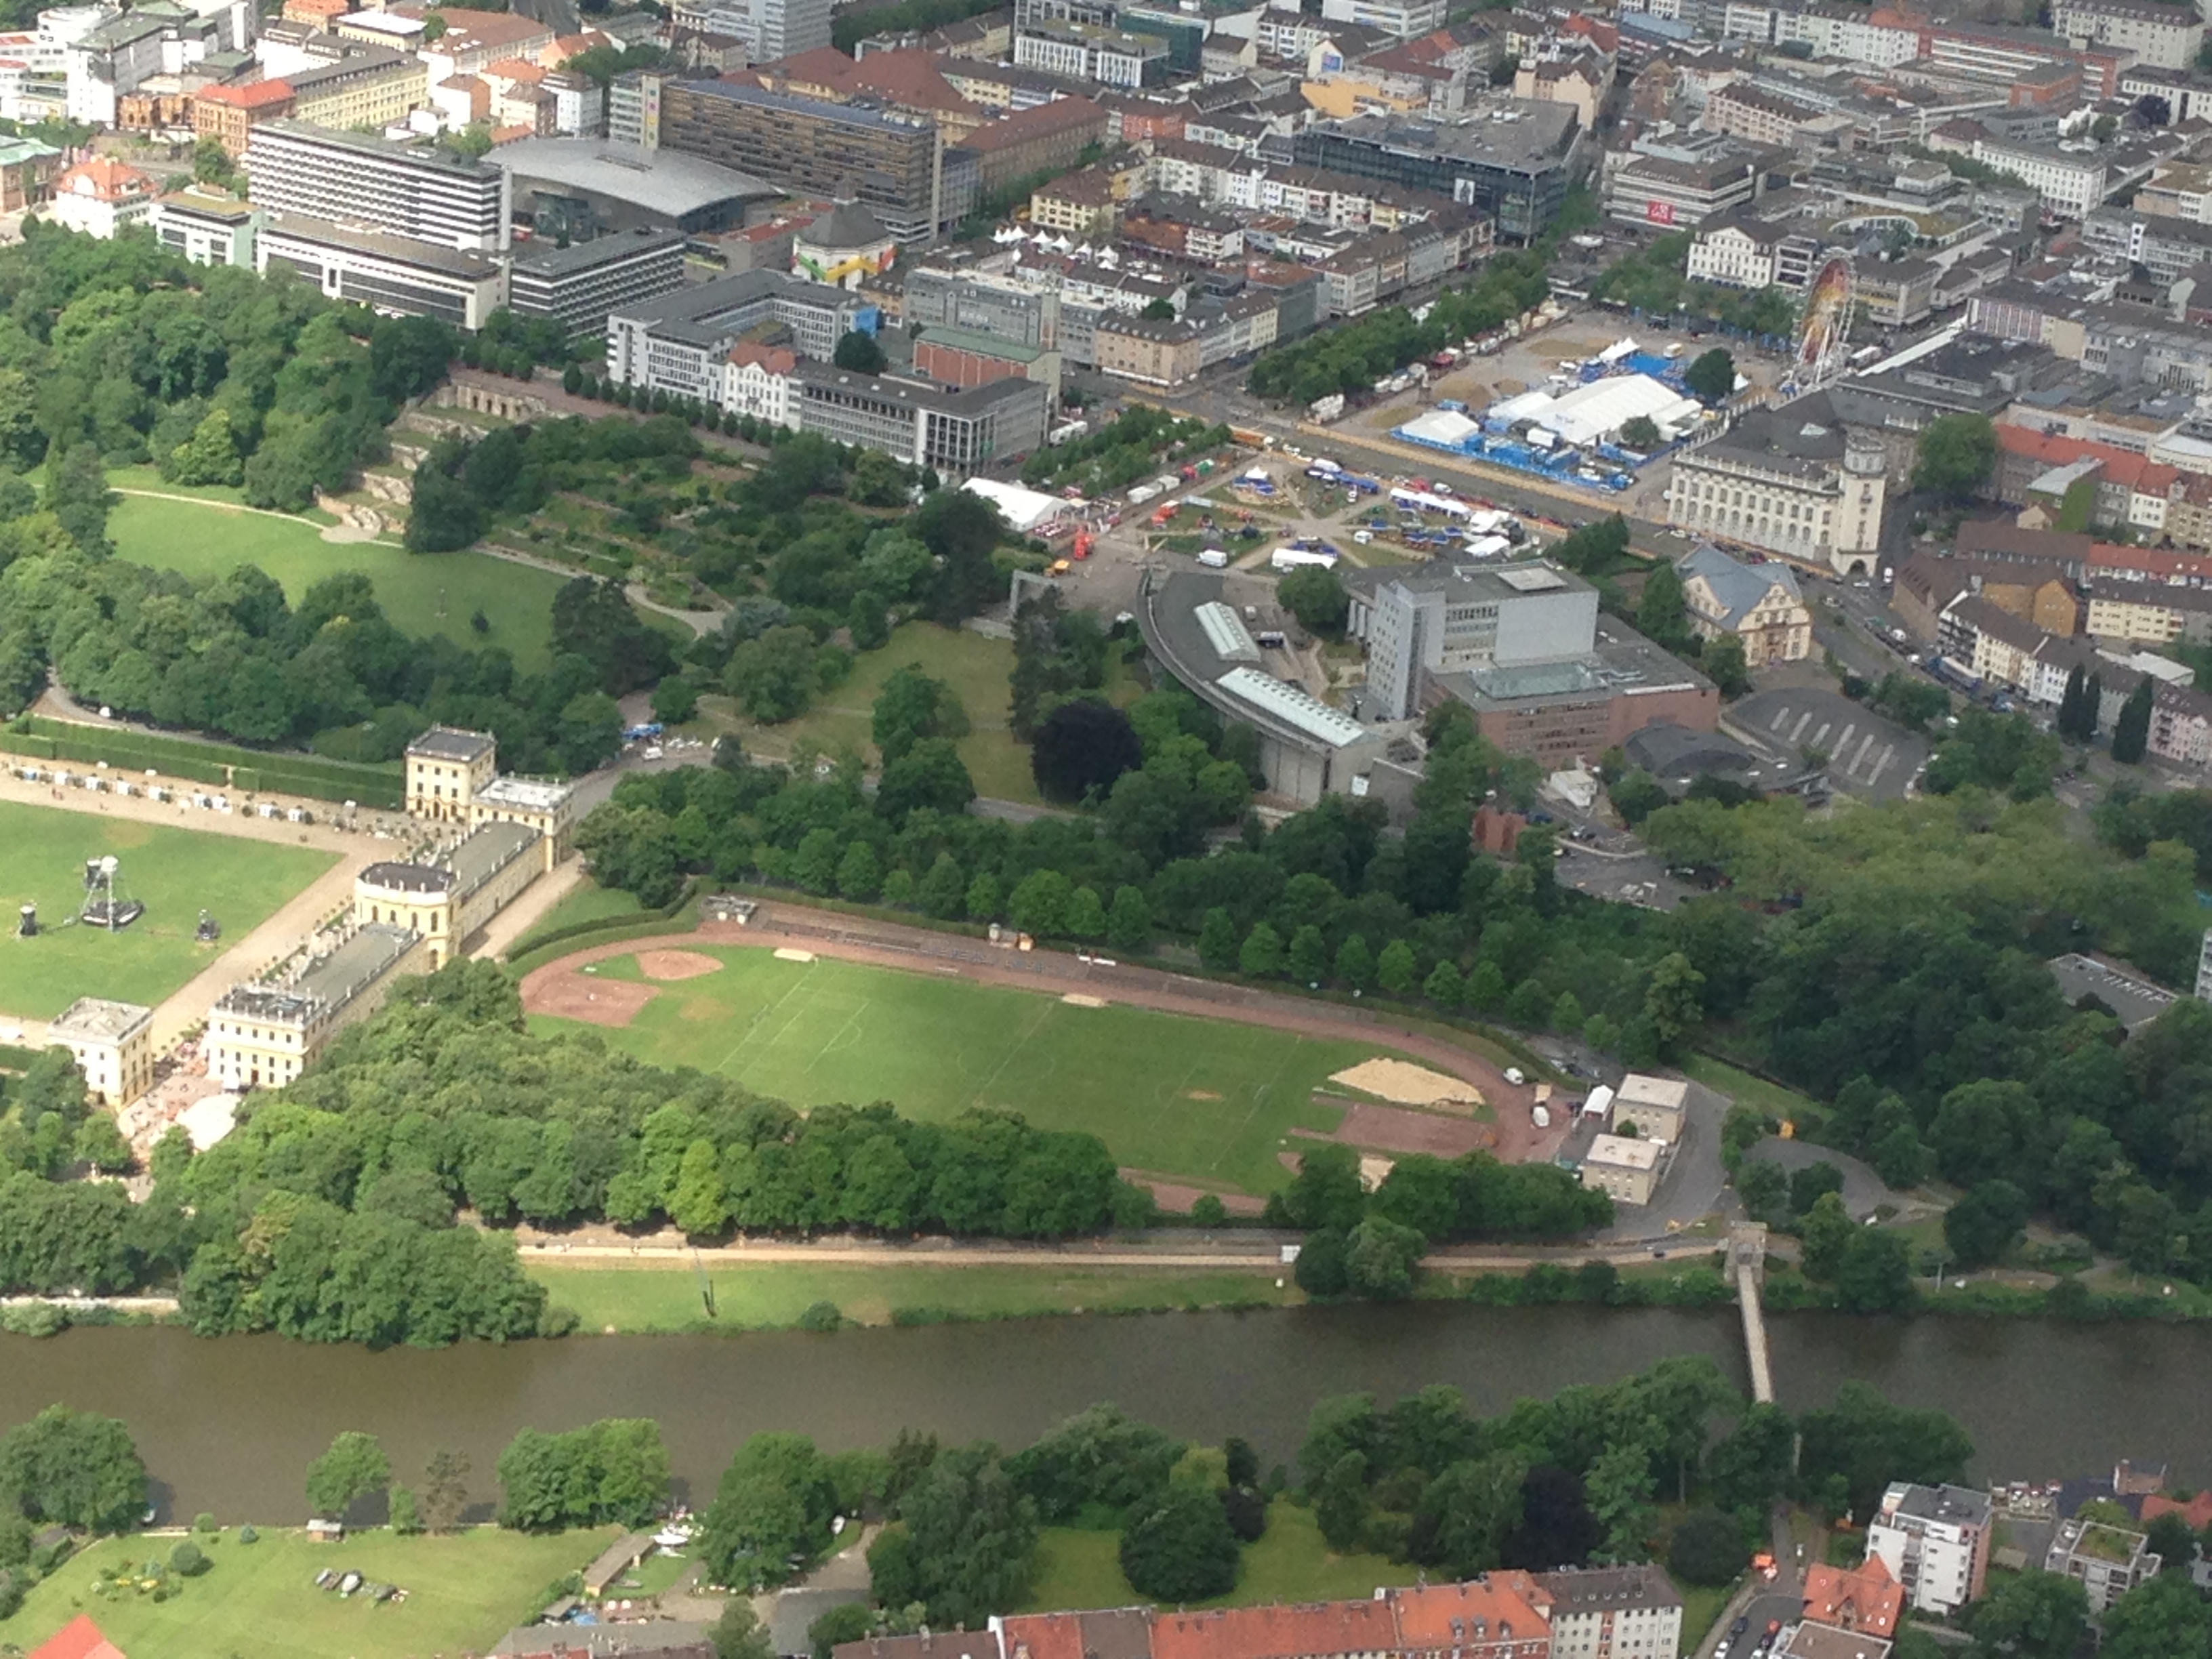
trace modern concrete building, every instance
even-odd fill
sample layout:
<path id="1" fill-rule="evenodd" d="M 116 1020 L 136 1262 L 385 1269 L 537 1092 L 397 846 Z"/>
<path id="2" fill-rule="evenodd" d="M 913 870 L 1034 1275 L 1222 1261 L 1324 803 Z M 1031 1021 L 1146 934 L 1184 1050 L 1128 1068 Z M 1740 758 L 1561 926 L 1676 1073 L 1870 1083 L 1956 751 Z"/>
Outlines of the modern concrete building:
<path id="1" fill-rule="evenodd" d="M 1364 645 L 1367 655 L 1367 693 L 1361 714 L 1371 720 L 1416 719 L 1431 705 L 1431 680 L 1437 674 L 1570 660 L 1590 652 L 1595 636 L 1599 599 L 1593 586 L 1545 561 L 1501 566 L 1454 564 L 1441 560 L 1421 564 L 1366 568 L 1345 575 L 1352 602 L 1346 633 Z"/>
<path id="2" fill-rule="evenodd" d="M 1983 1594 L 1990 1548 L 1992 1501 L 1989 1493 L 1951 1486 L 1929 1486 L 1895 1482 L 1884 1492 L 1879 1513 L 1868 1522 L 1868 1553 L 1879 1557 L 1905 1590 L 1911 1608 L 1945 1617 Z"/>
<path id="3" fill-rule="evenodd" d="M 2159 1574 L 2162 1562 L 2159 1553 L 2147 1550 L 2147 1534 L 2076 1517 L 2060 1522 L 2043 1564 L 2045 1571 L 2071 1577 L 2082 1583 L 2092 1613 L 2100 1613 L 2129 1591 Z"/>
<path id="4" fill-rule="evenodd" d="M 674 293 L 684 287 L 684 255 L 687 237 L 673 229 L 619 233 L 562 246 L 556 242 L 537 240 L 516 246 L 508 267 L 508 305 L 519 316 L 543 316 L 560 323 L 571 336 L 603 335 L 611 313 Z"/>
<path id="5" fill-rule="evenodd" d="M 2137 63 L 2169 70 L 2194 69 L 2205 34 L 2205 21 L 2192 10 L 2153 3 L 2151 0 L 2057 0 L 2051 13 L 2052 29 L 2077 46 L 2099 45 L 2133 53 Z"/>
<path id="6" fill-rule="evenodd" d="M 46 1044 L 68 1048 L 82 1074 L 88 1095 L 110 1109 L 125 1106 L 146 1092 L 153 1084 L 154 1061 L 151 1042 L 152 1009 L 139 1005 L 84 996 L 76 1000 L 48 1025 Z"/>
<path id="7" fill-rule="evenodd" d="M 512 210 L 542 239 L 581 241 L 618 231 L 675 229 L 702 236 L 744 228 L 749 208 L 776 199 L 781 191 L 766 179 L 740 173 L 699 156 L 598 137 L 529 137 L 496 146 L 485 159 L 511 178 Z"/>
<path id="8" fill-rule="evenodd" d="M 1663 1147 L 1656 1141 L 1611 1134 L 1596 1135 L 1581 1164 L 1580 1177 L 1583 1187 L 1605 1191 L 1620 1203 L 1640 1206 L 1649 1205 L 1661 1174 Z"/>
<path id="9" fill-rule="evenodd" d="M 409 927 L 372 924 L 358 928 L 331 953 L 313 959 L 283 982 L 235 986 L 216 1002 L 208 1018 L 205 1042 L 210 1077 L 232 1090 L 282 1086 L 295 1079 L 339 1031 L 374 1012 L 397 976 L 427 971 L 430 957 L 425 939 Z"/>
<path id="10" fill-rule="evenodd" d="M 1431 125 L 1379 115 L 1321 124 L 1292 135 L 1291 151 L 1297 163 L 1432 192 L 1495 220 L 1498 234 L 1525 241 L 1547 229 L 1571 185 L 1578 182 L 1586 165 L 1581 132 L 1575 110 L 1565 104 L 1505 100 L 1482 106 L 1455 125 Z"/>
<path id="11" fill-rule="evenodd" d="M 962 477 L 998 462 L 1033 453 L 1043 445 L 1048 411 L 1048 388 L 1027 378 L 996 380 L 966 390 L 947 392 L 929 382 L 865 374 L 811 361 L 799 362 L 793 378 L 792 396 L 799 430 L 889 453 L 902 461 Z"/>
<path id="12" fill-rule="evenodd" d="M 428 316 L 471 331 L 479 328 L 506 302 L 506 272 L 502 265 L 483 254 L 410 238 L 359 231 L 304 214 L 271 212 L 260 226 L 254 238 L 256 269 L 264 275 L 276 271 L 313 283 L 327 298 L 362 304 L 386 313 Z"/>
<path id="13" fill-rule="evenodd" d="M 848 332 L 878 333 L 881 320 L 878 307 L 846 290 L 803 281 L 775 270 L 751 270 L 700 284 L 647 303 L 618 309 L 607 318 L 607 374 L 618 382 L 710 400 L 720 396 L 729 349 L 763 323 L 779 323 L 788 330 L 799 354 L 824 362 L 833 356 L 837 341 Z"/>
<path id="14" fill-rule="evenodd" d="M 161 246 L 192 264 L 255 269 L 257 232 L 264 217 L 260 210 L 220 194 L 209 194 L 188 188 L 157 201 L 149 222 Z"/>
<path id="15" fill-rule="evenodd" d="M 259 124 L 249 134 L 246 162 L 252 202 L 267 210 L 349 225 L 374 225 L 386 238 L 404 238 L 453 249 L 488 252 L 508 248 L 511 198 L 507 174 L 499 167 L 453 156 L 434 149 L 283 120 Z"/>

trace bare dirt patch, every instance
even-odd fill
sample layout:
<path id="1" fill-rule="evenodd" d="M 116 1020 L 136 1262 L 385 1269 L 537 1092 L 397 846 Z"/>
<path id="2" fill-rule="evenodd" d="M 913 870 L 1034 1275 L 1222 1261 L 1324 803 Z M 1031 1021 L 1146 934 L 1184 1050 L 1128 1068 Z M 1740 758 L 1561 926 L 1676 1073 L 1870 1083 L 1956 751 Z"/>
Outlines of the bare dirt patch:
<path id="1" fill-rule="evenodd" d="M 1397 1153 L 1427 1153 L 1448 1158 L 1494 1146 L 1497 1133 L 1490 1126 L 1389 1106 L 1362 1104 L 1351 1108 L 1336 1131 L 1326 1136 L 1307 1130 L 1293 1130 L 1294 1136 Z"/>
<path id="2" fill-rule="evenodd" d="M 1206 1102 L 1216 1102 L 1224 1098 L 1218 1092 L 1194 1089 L 1184 1091 L 1184 1097 L 1192 1101 Z"/>
<path id="3" fill-rule="evenodd" d="M 1137 1170 L 1125 1168 L 1119 1172 L 1126 1180 L 1149 1189 L 1164 1213 L 1186 1215 L 1207 1189 L 1158 1177 Z M 1242 1193 L 1214 1192 L 1230 1215 L 1256 1216 L 1265 1210 L 1264 1200 Z"/>
<path id="4" fill-rule="evenodd" d="M 1361 1092 L 1400 1104 L 1435 1109 L 1471 1110 L 1486 1103 L 1480 1090 L 1468 1081 L 1404 1060 L 1389 1058 L 1374 1058 L 1332 1075 L 1331 1081 Z"/>
<path id="5" fill-rule="evenodd" d="M 649 984 L 593 977 L 574 972 L 550 975 L 528 988 L 524 997 L 524 1012 L 568 1018 L 615 1028 L 627 1026 L 649 1001 L 659 994 L 658 988 Z"/>
<path id="6" fill-rule="evenodd" d="M 685 981 L 722 970 L 723 963 L 717 959 L 696 951 L 676 950 L 652 950 L 639 952 L 636 958 L 641 974 L 647 980 L 661 981 Z"/>

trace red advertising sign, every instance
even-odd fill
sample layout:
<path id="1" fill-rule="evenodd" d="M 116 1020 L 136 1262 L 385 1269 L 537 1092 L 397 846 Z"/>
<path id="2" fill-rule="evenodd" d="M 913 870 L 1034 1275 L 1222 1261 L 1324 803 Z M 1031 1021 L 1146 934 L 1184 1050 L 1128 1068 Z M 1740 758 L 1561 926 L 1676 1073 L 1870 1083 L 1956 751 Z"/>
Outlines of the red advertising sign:
<path id="1" fill-rule="evenodd" d="M 1647 203 L 1647 218 L 1650 222 L 1669 226 L 1674 222 L 1675 214 L 1674 204 L 1655 199 Z"/>

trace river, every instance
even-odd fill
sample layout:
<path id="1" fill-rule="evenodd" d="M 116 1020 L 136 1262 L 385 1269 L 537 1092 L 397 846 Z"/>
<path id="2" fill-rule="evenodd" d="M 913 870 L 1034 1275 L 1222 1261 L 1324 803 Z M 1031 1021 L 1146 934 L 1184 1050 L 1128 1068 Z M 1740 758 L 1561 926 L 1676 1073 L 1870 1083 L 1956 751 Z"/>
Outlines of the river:
<path id="1" fill-rule="evenodd" d="M 496 1454 L 520 1427 L 560 1429 L 611 1415 L 653 1416 L 663 1424 L 681 1487 L 703 1499 L 735 1445 L 759 1430 L 803 1431 L 830 1449 L 885 1443 L 902 1426 L 1018 1446 L 1068 1413 L 1104 1399 L 1175 1432 L 1210 1440 L 1244 1433 L 1272 1460 L 1291 1456 L 1316 1398 L 1362 1388 L 1389 1396 L 1440 1381 L 1459 1386 L 1482 1413 L 1571 1383 L 1610 1381 L 1674 1353 L 1708 1354 L 1744 1383 L 1736 1313 L 1413 1305 L 1053 1319 L 813 1334 L 610 1337 L 376 1352 L 255 1336 L 201 1340 L 177 1328 L 89 1328 L 43 1340 L 0 1336 L 0 1425 L 57 1401 L 124 1418 L 144 1455 L 169 1519 L 210 1510 L 224 1520 L 289 1523 L 301 1515 L 303 1469 L 340 1429 L 380 1437 L 405 1482 L 441 1447 L 469 1453 L 476 1497 L 492 1497 Z M 2202 1380 L 2212 1367 L 2212 1327 L 1923 1318 L 1908 1322 L 1789 1314 L 1769 1317 L 1781 1403 L 1796 1410 L 1824 1402 L 1845 1377 L 1866 1379 L 1898 1403 L 1943 1407 L 1965 1421 L 1977 1445 L 1976 1474 L 1992 1479 L 2065 1477 L 2108 1468 L 2118 1456 L 2169 1461 L 2184 1480 L 2212 1475 L 2212 1414 L 2202 1410 Z"/>

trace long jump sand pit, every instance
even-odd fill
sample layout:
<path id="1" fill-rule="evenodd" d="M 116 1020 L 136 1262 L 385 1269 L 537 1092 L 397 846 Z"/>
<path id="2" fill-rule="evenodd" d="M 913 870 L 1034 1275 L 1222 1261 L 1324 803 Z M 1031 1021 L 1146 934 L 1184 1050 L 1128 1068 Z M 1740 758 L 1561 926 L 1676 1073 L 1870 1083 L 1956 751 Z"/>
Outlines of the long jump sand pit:
<path id="1" fill-rule="evenodd" d="M 722 970 L 723 963 L 713 957 L 696 951 L 662 949 L 641 951 L 636 957 L 640 971 L 647 980 L 659 981 L 682 981 Z"/>
<path id="2" fill-rule="evenodd" d="M 635 981 L 599 978 L 572 971 L 550 975 L 532 987 L 525 1004 L 526 1012 L 564 1018 L 614 1028 L 626 1027 L 659 993 L 655 986 Z"/>
<path id="3" fill-rule="evenodd" d="M 1472 1111 L 1486 1103 L 1480 1090 L 1470 1082 L 1404 1060 L 1376 1057 L 1331 1075 L 1331 1081 L 1358 1091 L 1399 1104 L 1437 1109 Z"/>
<path id="4" fill-rule="evenodd" d="M 1427 1153 L 1448 1158 L 1493 1146 L 1497 1133 L 1492 1126 L 1392 1107 L 1360 1103 L 1348 1109 L 1336 1131 L 1326 1135 L 1304 1129 L 1292 1130 L 1293 1138 L 1328 1140 L 1390 1153 Z"/>

